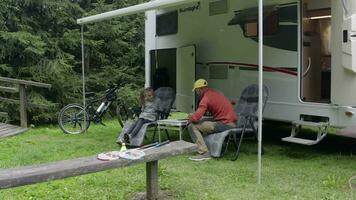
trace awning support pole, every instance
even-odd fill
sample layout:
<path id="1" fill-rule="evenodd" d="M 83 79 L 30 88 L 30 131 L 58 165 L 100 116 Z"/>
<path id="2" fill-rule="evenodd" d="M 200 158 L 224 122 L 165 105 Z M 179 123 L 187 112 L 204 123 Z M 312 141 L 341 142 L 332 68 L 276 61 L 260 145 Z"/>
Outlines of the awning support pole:
<path id="1" fill-rule="evenodd" d="M 263 100 L 263 68 L 263 0 L 259 0 L 259 18 L 258 22 L 259 26 L 259 89 L 258 110 L 258 165 L 257 184 L 261 184 L 262 164 L 262 116 L 263 106 L 262 102 Z"/>
<path id="2" fill-rule="evenodd" d="M 85 66 L 84 43 L 84 25 L 82 25 L 81 28 L 81 45 L 82 61 L 82 88 L 83 100 L 83 104 L 84 122 L 84 127 L 88 127 L 87 126 L 86 114 L 85 109 L 86 105 L 85 92 Z M 86 132 L 86 128 L 85 129 L 85 134 Z"/>

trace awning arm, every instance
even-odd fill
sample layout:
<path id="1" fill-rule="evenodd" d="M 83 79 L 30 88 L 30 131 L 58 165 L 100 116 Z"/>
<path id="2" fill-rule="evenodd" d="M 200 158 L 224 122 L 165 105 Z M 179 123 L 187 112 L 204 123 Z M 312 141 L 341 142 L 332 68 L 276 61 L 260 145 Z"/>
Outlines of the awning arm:
<path id="1" fill-rule="evenodd" d="M 199 2 L 201 0 L 156 0 L 136 5 L 124 8 L 111 11 L 99 14 L 81 18 L 77 20 L 77 24 L 83 25 L 84 24 L 90 23 L 97 22 L 110 19 L 116 17 L 130 15 L 144 12 L 150 10 L 159 9 L 176 6 L 189 3 Z"/>
<path id="2" fill-rule="evenodd" d="M 262 171 L 262 126 L 263 100 L 263 52 L 264 54 L 263 47 L 263 37 L 264 33 L 263 28 L 263 0 L 259 0 L 258 5 L 259 3 L 258 10 L 258 23 L 259 49 L 259 77 L 258 79 L 259 84 L 258 112 L 258 166 L 257 183 L 261 185 Z"/>

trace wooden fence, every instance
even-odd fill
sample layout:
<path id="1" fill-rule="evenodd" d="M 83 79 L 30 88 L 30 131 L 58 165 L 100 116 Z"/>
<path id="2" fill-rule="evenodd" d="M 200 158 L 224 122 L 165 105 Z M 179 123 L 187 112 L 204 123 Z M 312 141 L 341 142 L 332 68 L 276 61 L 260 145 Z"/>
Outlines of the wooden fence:
<path id="1" fill-rule="evenodd" d="M 5 97 L 0 97 L 0 101 L 5 101 L 10 103 L 19 104 L 20 108 L 20 115 L 21 127 L 26 128 L 27 128 L 28 125 L 27 120 L 27 108 L 29 104 L 27 101 L 27 98 L 26 89 L 28 86 L 32 86 L 44 88 L 51 88 L 51 84 L 42 83 L 38 82 L 22 80 L 10 78 L 2 77 L 0 77 L 0 82 L 5 83 L 11 84 L 13 86 L 0 86 L 0 91 L 8 93 L 19 93 L 19 100 L 7 98 Z M 3 112 L 0 112 L 0 116 L 8 116 L 8 114 Z"/>

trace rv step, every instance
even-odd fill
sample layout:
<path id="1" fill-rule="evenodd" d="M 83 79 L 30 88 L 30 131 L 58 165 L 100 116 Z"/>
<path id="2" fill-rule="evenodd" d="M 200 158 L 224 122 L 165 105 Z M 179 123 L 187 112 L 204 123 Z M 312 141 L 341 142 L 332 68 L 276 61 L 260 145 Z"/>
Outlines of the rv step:
<path id="1" fill-rule="evenodd" d="M 329 125 L 327 122 L 314 122 L 299 120 L 297 121 L 293 121 L 292 124 L 295 125 L 313 126 L 314 127 L 325 127 Z"/>
<path id="2" fill-rule="evenodd" d="M 329 123 L 327 122 L 314 122 L 299 120 L 300 121 L 296 121 L 292 122 L 292 126 L 291 135 L 288 137 L 282 138 L 282 142 L 283 141 L 300 144 L 304 145 L 308 145 L 308 146 L 317 144 L 323 139 L 324 139 L 327 134 L 327 130 L 329 126 Z M 300 138 L 296 137 L 298 133 L 302 130 L 302 126 L 310 126 L 318 128 L 317 136 L 315 140 L 307 139 Z"/>
<path id="3" fill-rule="evenodd" d="M 288 137 L 282 138 L 282 141 L 293 143 L 301 144 L 310 146 L 313 145 L 314 145 L 320 142 L 319 140 L 311 140 L 299 138 L 294 137 L 290 136 Z"/>

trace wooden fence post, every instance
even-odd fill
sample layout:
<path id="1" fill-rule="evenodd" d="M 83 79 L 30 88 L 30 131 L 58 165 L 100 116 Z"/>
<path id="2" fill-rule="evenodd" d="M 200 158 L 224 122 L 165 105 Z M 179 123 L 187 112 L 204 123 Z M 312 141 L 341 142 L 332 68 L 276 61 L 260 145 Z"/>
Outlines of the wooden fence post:
<path id="1" fill-rule="evenodd" d="M 20 102 L 20 113 L 21 127 L 27 128 L 27 102 L 26 89 L 26 85 L 24 84 L 19 84 L 19 88 Z"/>
<path id="2" fill-rule="evenodd" d="M 155 161 L 147 162 L 146 165 L 146 194 L 147 200 L 157 200 L 158 198 L 158 176 L 158 162 L 157 160 Z"/>

